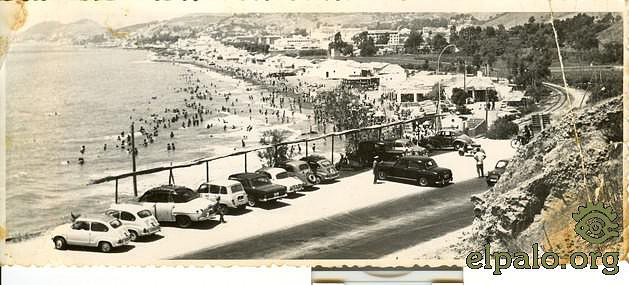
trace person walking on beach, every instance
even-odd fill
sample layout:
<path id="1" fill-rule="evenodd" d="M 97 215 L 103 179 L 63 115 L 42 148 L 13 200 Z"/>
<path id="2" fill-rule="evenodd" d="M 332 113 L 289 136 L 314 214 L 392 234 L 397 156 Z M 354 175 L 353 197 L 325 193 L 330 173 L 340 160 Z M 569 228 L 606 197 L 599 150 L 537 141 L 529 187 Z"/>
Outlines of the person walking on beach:
<path id="1" fill-rule="evenodd" d="M 486 157 L 486 154 L 479 148 L 477 148 L 476 151 L 475 155 L 474 153 L 474 158 L 476 161 L 476 167 L 477 173 L 479 178 L 484 177 L 484 175 L 483 162 Z"/>
<path id="2" fill-rule="evenodd" d="M 379 157 L 377 156 L 375 156 L 373 160 L 372 169 L 373 167 L 373 176 L 374 174 L 373 180 L 373 184 L 377 184 L 378 180 L 379 162 Z"/>

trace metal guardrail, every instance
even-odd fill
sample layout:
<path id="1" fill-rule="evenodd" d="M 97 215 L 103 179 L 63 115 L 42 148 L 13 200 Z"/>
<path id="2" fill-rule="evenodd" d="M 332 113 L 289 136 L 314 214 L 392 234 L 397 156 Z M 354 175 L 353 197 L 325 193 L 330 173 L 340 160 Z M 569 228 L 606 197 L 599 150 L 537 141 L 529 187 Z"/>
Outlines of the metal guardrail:
<path id="1" fill-rule="evenodd" d="M 425 120 L 431 117 L 427 117 L 415 118 L 378 125 L 329 133 L 312 138 L 305 138 L 297 140 L 287 141 L 275 144 L 259 146 L 227 154 L 201 158 L 166 166 L 155 167 L 137 171 L 108 176 L 92 180 L 87 185 L 99 184 L 111 181 L 116 181 L 116 191 L 117 189 L 118 180 L 130 177 L 146 175 L 164 171 L 171 171 L 172 176 L 172 169 L 185 168 L 200 165 L 206 163 L 206 180 L 209 179 L 209 167 L 208 162 L 228 157 L 243 155 L 245 156 L 245 172 L 246 170 L 247 153 L 270 148 L 276 148 L 280 146 L 312 141 L 319 140 L 329 137 L 332 137 L 332 146 L 334 142 L 333 137 L 369 130 L 375 130 L 405 124 L 411 123 L 415 121 Z"/>

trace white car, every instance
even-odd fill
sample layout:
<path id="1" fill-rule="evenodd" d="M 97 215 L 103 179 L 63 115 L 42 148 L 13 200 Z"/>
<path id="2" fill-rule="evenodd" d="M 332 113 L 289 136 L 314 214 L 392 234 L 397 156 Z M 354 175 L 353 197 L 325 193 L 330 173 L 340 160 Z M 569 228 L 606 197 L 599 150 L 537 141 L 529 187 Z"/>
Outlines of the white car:
<path id="1" fill-rule="evenodd" d="M 128 244 L 131 238 L 129 233 L 120 220 L 110 216 L 104 215 L 97 215 L 95 216 L 80 216 L 71 223 L 62 225 L 54 229 L 52 233 L 52 238 L 55 248 L 61 250 L 65 249 L 69 245 L 97 247 L 103 252 L 109 252 L 113 248 Z"/>
<path id="2" fill-rule="evenodd" d="M 295 193 L 304 189 L 305 184 L 298 178 L 293 174 L 281 168 L 272 168 L 263 168 L 256 171 L 256 173 L 264 175 L 274 184 L 285 186 L 287 190 L 287 194 Z"/>
<path id="3" fill-rule="evenodd" d="M 237 181 L 231 180 L 217 179 L 206 183 L 202 183 L 197 190 L 201 197 L 208 199 L 214 203 L 216 203 L 218 197 L 220 197 L 220 209 L 224 214 L 227 213 L 229 208 L 234 209 L 244 210 L 248 202 L 248 197 L 241 183 Z"/>
<path id="4" fill-rule="evenodd" d="M 131 241 L 135 241 L 139 237 L 153 235 L 161 230 L 159 223 L 150 210 L 138 204 L 112 204 L 105 212 L 106 215 L 119 219 L 127 229 L 131 237 Z"/>
<path id="5" fill-rule="evenodd" d="M 212 219 L 215 215 L 213 208 L 213 203 L 207 199 L 201 198 L 199 194 L 192 190 L 186 187 L 173 185 L 165 185 L 153 188 L 145 192 L 138 200 L 143 206 L 150 210 L 159 222 L 175 222 L 180 227 L 184 228 L 188 227 L 194 222 L 204 221 Z"/>

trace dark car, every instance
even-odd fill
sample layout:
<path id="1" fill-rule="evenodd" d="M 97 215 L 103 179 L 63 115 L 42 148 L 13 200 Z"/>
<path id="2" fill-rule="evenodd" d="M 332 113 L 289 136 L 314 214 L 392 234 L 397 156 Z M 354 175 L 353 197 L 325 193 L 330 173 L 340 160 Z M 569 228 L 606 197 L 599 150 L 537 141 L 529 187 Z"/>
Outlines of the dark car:
<path id="1" fill-rule="evenodd" d="M 267 177 L 261 174 L 253 173 L 239 173 L 230 175 L 228 179 L 240 182 L 243 186 L 248 197 L 248 205 L 251 207 L 255 206 L 258 202 L 268 202 L 277 200 L 287 196 L 287 188 L 284 186 L 273 184 L 271 182 Z"/>
<path id="2" fill-rule="evenodd" d="M 441 130 L 434 135 L 423 139 L 420 144 L 429 150 L 438 149 L 452 149 L 457 150 L 462 148 L 465 149 L 474 149 L 481 146 L 476 143 L 468 136 L 464 134 L 459 134 L 458 132 L 450 130 Z"/>
<path id="3" fill-rule="evenodd" d="M 351 154 L 350 158 L 358 161 L 363 167 L 372 165 L 374 157 L 378 156 L 381 161 L 396 161 L 400 157 L 404 155 L 404 150 L 393 150 L 393 141 L 389 142 L 372 140 L 373 141 L 363 141 L 359 142 L 357 150 Z"/>
<path id="4" fill-rule="evenodd" d="M 294 175 L 305 183 L 304 187 L 312 187 L 316 181 L 316 178 L 307 162 L 299 160 L 289 160 L 277 164 L 277 167 L 282 168 L 289 172 L 293 173 Z"/>
<path id="5" fill-rule="evenodd" d="M 502 159 L 497 162 L 495 166 L 495 169 L 488 172 L 488 174 L 486 178 L 487 183 L 490 187 L 497 183 L 501 176 L 505 171 L 507 166 L 508 165 L 510 160 L 504 159 Z"/>
<path id="6" fill-rule="evenodd" d="M 437 163 L 431 158 L 420 156 L 406 156 L 401 158 L 394 162 L 381 162 L 378 166 L 378 179 L 385 180 L 391 178 L 413 181 L 421 186 L 436 185 L 444 186 L 450 183 L 453 178 L 451 170 L 446 168 L 438 167 Z"/>
<path id="7" fill-rule="evenodd" d="M 315 177 L 315 184 L 320 184 L 321 182 L 328 181 L 336 180 L 339 176 L 339 172 L 328 159 L 322 156 L 315 155 L 311 155 L 306 157 L 301 158 L 300 160 L 306 162 L 310 167 Z"/>

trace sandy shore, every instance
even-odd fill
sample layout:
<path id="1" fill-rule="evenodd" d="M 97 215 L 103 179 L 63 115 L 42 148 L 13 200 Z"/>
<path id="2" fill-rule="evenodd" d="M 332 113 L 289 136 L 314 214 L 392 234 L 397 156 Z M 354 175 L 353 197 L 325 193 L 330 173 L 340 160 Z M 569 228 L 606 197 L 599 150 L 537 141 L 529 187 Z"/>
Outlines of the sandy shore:
<path id="1" fill-rule="evenodd" d="M 75 249 L 62 251 L 55 250 L 49 233 L 27 241 L 7 244 L 3 255 L 4 263 L 15 264 L 103 264 L 112 265 L 135 264 L 153 264 L 161 260 L 247 238 L 284 229 L 301 224 L 381 203 L 428 190 L 411 184 L 388 182 L 376 185 L 372 184 L 372 173 L 369 171 L 348 177 L 334 183 L 321 185 L 318 190 L 303 193 L 300 197 L 282 200 L 277 206 L 269 209 L 259 208 L 250 208 L 250 212 L 235 216 L 226 216 L 227 224 L 206 223 L 187 229 L 181 229 L 170 225 L 162 228 L 161 238 L 150 241 L 139 241 L 124 249 L 108 254 L 104 254 L 94 250 Z M 460 158 L 456 152 L 449 152 L 433 157 L 439 165 L 453 170 L 455 182 L 476 177 L 474 161 L 471 157 Z M 514 150 L 509 147 L 509 141 L 497 141 L 483 139 L 479 140 L 488 153 L 486 163 L 488 170 L 500 159 L 511 156 Z M 223 178 L 232 173 L 243 171 L 244 161 L 243 157 L 233 157 L 210 163 L 210 178 Z M 195 188 L 198 183 L 205 180 L 205 166 L 198 166 L 174 171 L 176 184 L 186 185 Z M 144 189 L 168 182 L 168 173 L 165 172 L 139 178 L 139 189 Z M 251 172 L 260 166 L 259 160 L 255 157 L 248 156 L 248 168 Z M 128 194 L 131 188 L 128 181 L 122 184 L 122 189 Z M 401 252 L 400 256 L 412 257 Z"/>

